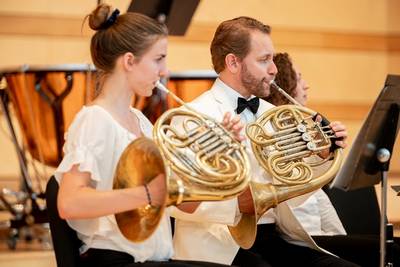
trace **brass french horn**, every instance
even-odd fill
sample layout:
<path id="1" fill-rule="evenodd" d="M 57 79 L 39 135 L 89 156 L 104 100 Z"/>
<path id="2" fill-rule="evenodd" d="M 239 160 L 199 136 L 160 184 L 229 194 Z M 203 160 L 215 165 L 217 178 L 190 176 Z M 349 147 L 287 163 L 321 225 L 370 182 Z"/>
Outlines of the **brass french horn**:
<path id="1" fill-rule="evenodd" d="M 149 206 L 121 213 L 115 214 L 116 221 L 121 232 L 126 238 L 134 242 L 144 241 L 155 231 L 162 217 L 164 209 L 170 205 L 177 205 L 183 202 L 196 201 L 215 201 L 226 200 L 237 196 L 247 188 L 250 178 L 249 174 L 250 164 L 244 146 L 234 139 L 232 135 L 221 125 L 211 118 L 195 111 L 160 83 L 159 81 L 155 87 L 168 93 L 178 102 L 185 107 L 167 110 L 156 122 L 153 129 L 154 142 L 146 138 L 137 138 L 125 149 L 120 158 L 115 174 L 113 188 L 127 188 L 142 185 L 152 180 L 157 174 L 164 173 L 166 177 L 167 191 L 164 204 L 159 207 Z M 171 124 L 172 119 L 183 118 L 178 127 Z"/>
<path id="2" fill-rule="evenodd" d="M 273 182 L 267 184 L 251 181 L 249 185 L 252 193 L 255 214 L 242 214 L 242 218 L 236 226 L 229 226 L 230 233 L 238 245 L 246 249 L 250 248 L 254 243 L 256 236 L 258 220 L 266 211 L 284 201 L 313 191 L 323 186 L 333 179 L 340 167 L 342 160 L 342 149 L 338 148 L 332 151 L 328 157 L 322 159 L 317 155 L 331 148 L 332 144 L 331 139 L 336 137 L 329 126 L 315 120 L 317 112 L 302 106 L 273 81 L 271 83 L 295 105 L 284 105 L 275 107 L 262 114 L 257 120 L 246 127 L 246 134 L 251 142 L 252 150 L 256 157 L 258 162 L 266 172 L 272 176 Z M 316 176 L 312 168 L 320 166 L 331 159 L 329 167 L 325 172 Z"/>

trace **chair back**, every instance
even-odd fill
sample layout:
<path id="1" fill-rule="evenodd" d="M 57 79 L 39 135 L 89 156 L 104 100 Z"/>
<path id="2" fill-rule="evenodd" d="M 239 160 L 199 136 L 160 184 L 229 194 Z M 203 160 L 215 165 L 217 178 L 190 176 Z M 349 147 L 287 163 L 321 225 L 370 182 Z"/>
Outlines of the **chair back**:
<path id="1" fill-rule="evenodd" d="M 46 187 L 46 196 L 47 208 L 50 226 L 51 233 L 56 260 L 58 267 L 78 267 L 80 259 L 79 249 L 82 244 L 82 242 L 78 239 L 77 234 L 68 224 L 65 220 L 61 219 L 58 212 L 57 203 L 57 198 L 59 186 L 54 176 L 52 176 L 49 180 Z"/>

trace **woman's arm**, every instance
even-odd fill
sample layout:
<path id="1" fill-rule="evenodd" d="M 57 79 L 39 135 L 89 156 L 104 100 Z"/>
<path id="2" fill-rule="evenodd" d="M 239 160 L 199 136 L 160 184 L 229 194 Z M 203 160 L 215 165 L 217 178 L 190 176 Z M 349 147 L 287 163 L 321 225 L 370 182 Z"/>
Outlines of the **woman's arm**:
<path id="1" fill-rule="evenodd" d="M 64 174 L 61 180 L 57 203 L 60 217 L 64 219 L 85 219 L 103 216 L 126 211 L 141 207 L 149 204 L 145 188 L 142 186 L 124 189 L 103 191 L 99 191 L 90 187 L 90 173 L 86 172 L 79 172 L 78 165 L 74 165 L 69 172 Z M 158 175 L 148 186 L 153 205 L 160 205 L 164 199 L 165 189 L 165 182 L 164 175 Z"/>

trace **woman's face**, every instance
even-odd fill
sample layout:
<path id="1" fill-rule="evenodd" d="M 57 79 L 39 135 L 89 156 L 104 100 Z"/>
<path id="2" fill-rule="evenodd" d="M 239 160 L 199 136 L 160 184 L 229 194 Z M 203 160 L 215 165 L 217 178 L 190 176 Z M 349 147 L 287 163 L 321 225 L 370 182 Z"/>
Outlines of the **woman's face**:
<path id="1" fill-rule="evenodd" d="M 296 74 L 297 84 L 294 97 L 298 102 L 304 106 L 306 105 L 308 96 L 307 95 L 309 87 L 307 83 L 302 77 L 302 75 L 298 69 L 294 66 L 293 67 L 294 71 L 295 69 Z"/>
<path id="2" fill-rule="evenodd" d="M 162 77 L 167 75 L 166 59 L 168 42 L 166 37 L 163 37 L 155 42 L 139 59 L 135 60 L 133 69 L 130 78 L 133 90 L 137 95 L 144 96 L 151 96 L 152 91 L 155 87 L 156 82 Z"/>

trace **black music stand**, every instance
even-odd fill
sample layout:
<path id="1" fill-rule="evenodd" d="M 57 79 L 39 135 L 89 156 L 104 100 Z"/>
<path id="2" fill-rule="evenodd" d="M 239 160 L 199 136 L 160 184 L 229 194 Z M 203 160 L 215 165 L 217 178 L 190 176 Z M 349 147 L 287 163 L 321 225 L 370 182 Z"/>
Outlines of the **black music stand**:
<path id="1" fill-rule="evenodd" d="M 399 121 L 400 105 L 400 76 L 396 75 L 388 75 L 384 87 L 376 100 L 356 138 L 345 162 L 338 174 L 332 183 L 331 187 L 335 187 L 346 191 L 374 185 L 381 182 L 381 208 L 380 231 L 380 267 L 391 266 L 390 253 L 386 254 L 386 245 L 391 243 L 387 235 L 392 237 L 392 226 L 387 223 L 387 173 L 389 169 L 390 162 L 390 158 L 400 125 Z"/>
<path id="2" fill-rule="evenodd" d="M 392 186 L 392 189 L 396 192 L 397 196 L 400 196 L 400 186 L 396 185 L 397 186 Z"/>
<path id="3" fill-rule="evenodd" d="M 181 36 L 185 35 L 187 29 L 193 15 L 200 1 L 201 0 L 133 0 L 128 8 L 128 12 L 135 12 L 139 13 L 144 14 L 166 24 L 168 28 L 170 35 L 174 35 Z"/>

